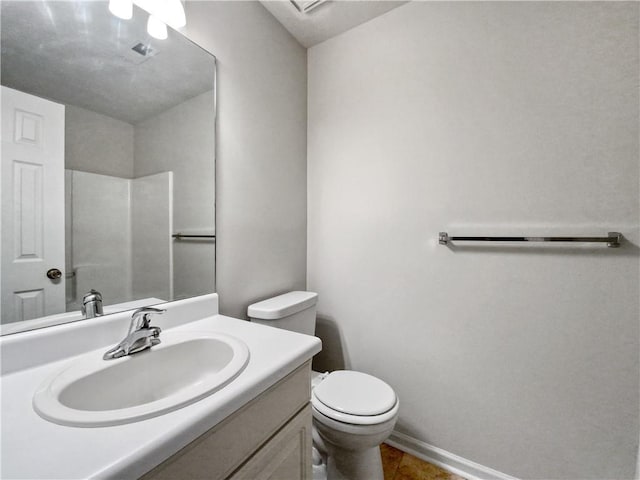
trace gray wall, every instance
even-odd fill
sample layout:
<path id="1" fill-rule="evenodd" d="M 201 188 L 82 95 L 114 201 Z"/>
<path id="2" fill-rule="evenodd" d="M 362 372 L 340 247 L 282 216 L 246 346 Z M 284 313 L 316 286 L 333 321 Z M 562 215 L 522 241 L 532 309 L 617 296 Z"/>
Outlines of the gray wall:
<path id="1" fill-rule="evenodd" d="M 319 293 L 320 328 L 325 335 L 324 367 L 347 366 L 377 375 L 397 389 L 401 404 L 398 431 L 476 462 L 521 478 L 573 479 L 632 478 L 636 461 L 638 434 L 638 287 L 639 150 L 638 143 L 638 3 L 528 2 L 412 2 L 309 50 L 309 173 L 308 288 Z M 624 247 L 616 251 L 602 246 L 468 246 L 449 249 L 436 243 L 441 229 L 456 234 L 597 234 L 620 229 L 629 239 Z"/>
<path id="2" fill-rule="evenodd" d="M 217 56 L 217 91 L 218 110 L 216 152 L 217 232 L 216 273 L 221 313 L 242 318 L 246 316 L 246 307 L 254 301 L 293 289 L 304 289 L 306 270 L 306 52 L 258 2 L 211 2 L 186 2 L 188 37 Z"/>
<path id="3" fill-rule="evenodd" d="M 67 104 L 65 111 L 65 168 L 68 169 L 124 178 L 133 178 L 134 153 L 133 149 L 134 127 L 130 124 L 95 112 Z"/>

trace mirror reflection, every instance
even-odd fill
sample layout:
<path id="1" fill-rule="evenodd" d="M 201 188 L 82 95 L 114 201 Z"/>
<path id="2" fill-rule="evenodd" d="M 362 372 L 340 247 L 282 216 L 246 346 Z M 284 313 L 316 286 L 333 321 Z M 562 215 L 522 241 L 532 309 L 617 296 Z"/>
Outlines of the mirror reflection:
<path id="1" fill-rule="evenodd" d="M 159 41 L 147 33 L 148 14 L 135 6 L 130 21 L 113 16 L 104 1 L 1 1 L 2 135 L 1 306 L 2 333 L 10 333 L 215 291 L 215 194 L 214 190 L 215 112 L 215 58 L 174 30 L 168 29 L 168 38 Z"/>

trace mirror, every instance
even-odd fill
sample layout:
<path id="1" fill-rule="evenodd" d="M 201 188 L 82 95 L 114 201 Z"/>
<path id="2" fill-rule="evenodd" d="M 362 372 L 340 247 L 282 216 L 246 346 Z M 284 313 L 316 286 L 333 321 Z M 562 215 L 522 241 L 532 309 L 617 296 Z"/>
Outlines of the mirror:
<path id="1" fill-rule="evenodd" d="M 0 314 L 3 334 L 82 319 L 82 297 L 93 289 L 101 293 L 105 314 L 207 293 L 215 292 L 215 58 L 170 27 L 167 40 L 156 40 L 147 34 L 147 13 L 135 6 L 131 20 L 121 20 L 110 13 L 107 1 L 1 1 L 2 142 L 1 297 Z"/>

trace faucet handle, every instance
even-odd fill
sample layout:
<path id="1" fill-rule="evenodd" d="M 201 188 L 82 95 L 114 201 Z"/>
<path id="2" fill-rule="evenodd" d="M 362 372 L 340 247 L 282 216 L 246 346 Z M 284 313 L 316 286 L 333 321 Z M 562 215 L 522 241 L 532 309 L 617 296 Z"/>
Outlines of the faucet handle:
<path id="1" fill-rule="evenodd" d="M 88 293 L 83 296 L 83 305 L 91 301 L 102 301 L 102 296 L 100 292 L 94 289 L 91 289 Z"/>
<path id="2" fill-rule="evenodd" d="M 143 307 L 138 309 L 133 312 L 132 317 L 130 332 L 142 328 L 148 328 L 150 325 L 151 314 L 162 314 L 167 311 L 164 309 L 160 309 L 152 307 Z"/>
<path id="3" fill-rule="evenodd" d="M 101 293 L 94 289 L 92 289 L 87 293 L 83 296 L 81 310 L 83 316 L 87 317 L 88 311 L 91 311 L 90 318 L 103 315 L 102 298 Z M 87 308 L 87 304 L 91 304 L 89 309 Z"/>

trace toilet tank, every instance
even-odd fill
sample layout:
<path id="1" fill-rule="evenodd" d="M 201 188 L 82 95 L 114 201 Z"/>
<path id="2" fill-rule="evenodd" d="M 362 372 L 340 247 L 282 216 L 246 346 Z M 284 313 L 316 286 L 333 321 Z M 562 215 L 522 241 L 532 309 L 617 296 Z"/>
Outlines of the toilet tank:
<path id="1" fill-rule="evenodd" d="M 315 331 L 316 313 L 317 293 L 313 292 L 299 291 L 293 291 L 250 305 L 247 312 L 251 321 L 257 323 L 310 335 L 314 335 Z"/>

